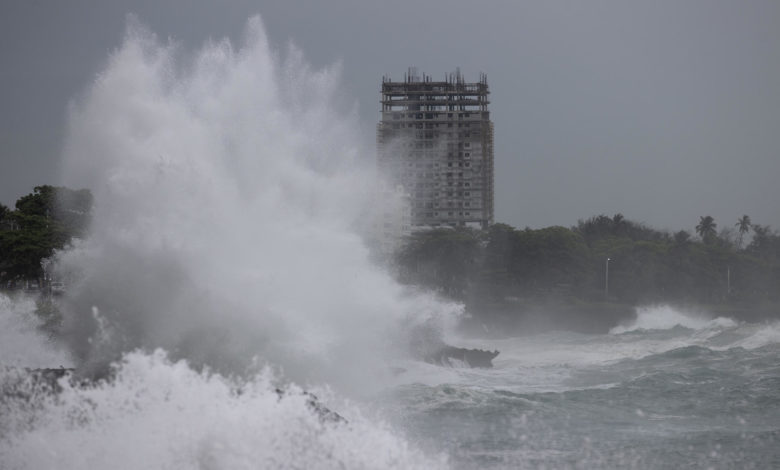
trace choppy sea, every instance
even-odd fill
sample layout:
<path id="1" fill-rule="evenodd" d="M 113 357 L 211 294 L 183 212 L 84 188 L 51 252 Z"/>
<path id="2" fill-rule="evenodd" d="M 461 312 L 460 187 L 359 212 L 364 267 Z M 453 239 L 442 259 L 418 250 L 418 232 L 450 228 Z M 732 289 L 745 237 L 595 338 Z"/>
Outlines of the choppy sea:
<path id="1" fill-rule="evenodd" d="M 415 377 L 394 389 L 398 425 L 425 448 L 446 452 L 454 468 L 602 468 L 708 468 L 759 469 L 780 468 L 780 322 L 743 323 L 728 319 L 685 314 L 668 307 L 640 308 L 636 320 L 599 335 L 557 332 L 492 341 L 480 340 L 472 344 L 502 350 L 493 370 L 460 369 L 445 370 L 421 364 L 413 373 Z"/>
<path id="2" fill-rule="evenodd" d="M 33 298 L 0 296 L 0 469 L 473 469 L 780 468 L 780 321 L 753 324 L 659 307 L 640 309 L 634 321 L 597 336 L 560 331 L 501 339 L 445 337 L 452 345 L 501 350 L 491 370 L 436 366 L 408 359 L 402 344 L 409 330 L 433 319 L 446 333 L 462 308 L 426 292 L 412 292 L 372 262 L 363 229 L 371 215 L 383 213 L 387 198 L 376 193 L 378 181 L 359 130 L 365 128 L 340 88 L 340 66 L 314 68 L 298 48 L 274 49 L 260 18 L 252 17 L 241 40 L 215 39 L 192 51 L 130 19 L 122 42 L 69 109 L 63 144 L 61 185 L 92 188 L 95 200 L 89 236 L 60 251 L 46 264 L 54 278 L 68 281 L 63 329 L 52 335 L 40 327 Z M 112 362 L 111 379 L 75 383 L 65 376 L 49 392 L 25 369 L 75 367 L 94 378 Z M 324 406 L 344 419 L 329 419 Z M 392 147 L 402 151 L 409 143 L 395 142 Z"/>
<path id="3" fill-rule="evenodd" d="M 0 412 L 0 467 L 6 469 L 82 468 L 335 468 L 578 469 L 668 468 L 763 469 L 780 468 L 780 321 L 757 324 L 686 314 L 664 306 L 640 310 L 637 320 L 602 335 L 554 332 L 497 340 L 452 338 L 465 346 L 497 348 L 501 351 L 492 370 L 436 366 L 411 360 L 395 364 L 396 376 L 380 391 L 358 401 L 344 400 L 324 387 L 317 390 L 322 402 L 346 418 L 346 423 L 323 420 L 306 404 L 310 396 L 292 385 L 282 397 L 275 391 L 276 373 L 266 369 L 249 378 L 226 377 L 169 360 L 164 351 L 127 353 L 117 366 L 114 380 L 86 386 L 60 381 L 63 390 L 56 394 L 37 392 L 32 384 L 25 385 L 20 366 L 47 367 L 69 359 L 38 331 L 31 313 L 35 304 L 2 298 L 2 358 Z"/>

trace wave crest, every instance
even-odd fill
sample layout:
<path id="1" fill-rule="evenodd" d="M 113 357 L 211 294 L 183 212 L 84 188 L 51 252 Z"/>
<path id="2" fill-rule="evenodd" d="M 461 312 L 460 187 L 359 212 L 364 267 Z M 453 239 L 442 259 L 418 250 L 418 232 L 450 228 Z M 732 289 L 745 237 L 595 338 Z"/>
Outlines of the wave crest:
<path id="1" fill-rule="evenodd" d="M 114 379 L 87 386 L 73 386 L 64 378 L 59 381 L 62 390 L 56 397 L 38 396 L 37 406 L 11 406 L 4 409 L 5 439 L 0 439 L 0 453 L 5 467 L 23 469 L 52 468 L 72 469 L 85 468 L 206 468 L 217 469 L 262 468 L 445 468 L 444 457 L 427 457 L 409 445 L 381 422 L 373 422 L 354 407 L 338 410 L 348 416 L 348 423 L 323 420 L 307 403 L 310 397 L 294 387 L 281 396 L 275 389 L 273 374 L 266 370 L 245 381 L 237 382 L 220 375 L 194 371 L 185 361 L 171 362 L 162 350 L 148 354 L 139 352 L 128 353 L 116 366 Z"/>
<path id="2" fill-rule="evenodd" d="M 643 330 L 668 330 L 677 327 L 699 330 L 716 327 L 723 328 L 735 327 L 737 323 L 732 318 L 720 317 L 713 319 L 702 314 L 696 314 L 689 312 L 685 312 L 668 305 L 659 306 L 645 306 L 636 308 L 637 318 L 629 323 L 612 328 L 609 333 L 614 335 Z"/>

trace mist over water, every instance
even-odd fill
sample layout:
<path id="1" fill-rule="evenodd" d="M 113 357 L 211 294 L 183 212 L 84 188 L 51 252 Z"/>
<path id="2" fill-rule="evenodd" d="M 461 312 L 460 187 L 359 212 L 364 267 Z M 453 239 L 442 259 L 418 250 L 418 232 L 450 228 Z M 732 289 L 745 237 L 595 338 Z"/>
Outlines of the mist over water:
<path id="1" fill-rule="evenodd" d="M 226 40 L 209 42 L 193 54 L 185 54 L 175 43 L 163 43 L 133 20 L 121 45 L 83 98 L 72 107 L 64 161 L 66 185 L 93 188 L 96 202 L 93 233 L 81 246 L 60 255 L 60 268 L 84 277 L 67 301 L 65 333 L 74 352 L 84 366 L 99 371 L 127 350 L 163 348 L 173 356 L 232 373 L 242 373 L 255 359 L 282 367 L 286 377 L 302 382 L 325 382 L 351 390 L 377 381 L 385 372 L 381 360 L 394 352 L 393 335 L 410 318 L 441 317 L 458 311 L 456 307 L 405 292 L 371 262 L 361 236 L 372 213 L 373 149 L 360 149 L 355 116 L 338 99 L 339 67 L 313 71 L 292 45 L 282 53 L 271 50 L 259 17 L 249 20 L 242 45 L 236 47 Z M 110 341 L 96 341 L 97 315 L 106 321 Z"/>
<path id="2" fill-rule="evenodd" d="M 40 322 L 35 313 L 36 305 L 33 299 L 27 298 L 12 299 L 0 293 L 0 369 L 4 366 L 36 368 L 47 367 L 71 366 L 73 361 L 68 352 L 59 344 L 39 331 Z"/>
<path id="3" fill-rule="evenodd" d="M 0 468 L 25 469 L 52 468 L 326 468 L 473 469 L 778 468 L 780 458 L 780 321 L 752 324 L 659 306 L 639 307 L 636 318 L 601 335 L 558 331 L 501 339 L 459 339 L 450 327 L 462 309 L 424 293 L 406 290 L 372 262 L 362 237 L 372 211 L 373 150 L 360 148 L 355 117 L 339 98 L 339 67 L 313 70 L 294 46 L 280 52 L 270 48 L 259 18 L 249 20 L 242 44 L 213 40 L 194 52 L 161 40 L 132 19 L 124 40 L 88 89 L 71 107 L 64 157 L 64 185 L 93 189 L 96 205 L 90 237 L 57 254 L 57 273 L 68 280 L 68 294 L 57 302 L 64 315 L 61 341 L 43 334 L 33 299 L 0 295 Z M 445 368 L 408 358 L 409 329 L 424 323 L 444 330 L 446 338 L 460 346 L 501 350 L 493 369 Z M 93 378 L 84 384 L 60 378 L 57 394 L 43 390 L 23 367 L 77 367 L 77 376 Z M 321 419 L 307 391 L 346 420 Z"/>
<path id="4" fill-rule="evenodd" d="M 122 45 L 110 55 L 104 69 L 70 109 L 63 165 L 65 186 L 91 188 L 96 200 L 90 236 L 56 255 L 56 276 L 67 280 L 68 293 L 56 302 L 63 314 L 62 351 L 39 334 L 32 300 L 0 298 L 0 323 L 14 326 L 3 334 L 0 393 L 0 468 L 440 468 L 447 462 L 435 452 L 423 456 L 369 410 L 347 400 L 380 391 L 392 377 L 388 361 L 408 355 L 405 331 L 422 321 L 446 326 L 462 309 L 424 293 L 407 291 L 372 262 L 363 238 L 373 211 L 373 152 L 358 145 L 356 115 L 338 99 L 339 67 L 313 70 L 295 47 L 272 51 L 259 18 L 252 18 L 238 47 L 226 40 L 210 41 L 194 53 L 162 40 L 131 18 Z M 63 363 L 93 381 L 84 386 L 61 378 L 57 395 L 46 392 L 20 367 L 57 367 Z M 318 394 L 320 402 L 349 417 L 346 421 L 324 420 L 300 387 Z"/>
<path id="5" fill-rule="evenodd" d="M 201 468 L 224 469 L 259 468 L 386 468 L 413 469 L 445 468 L 446 462 L 443 456 L 428 457 L 413 449 L 386 426 L 362 414 L 358 408 L 342 403 L 342 411 L 350 414 L 349 424 L 323 421 L 311 408 L 308 402 L 311 398 L 296 387 L 287 388 L 283 396 L 275 392 L 276 377 L 266 369 L 246 380 L 194 371 L 185 361 L 171 362 L 162 350 L 151 353 L 128 353 L 115 366 L 112 381 L 100 381 L 87 387 L 75 386 L 64 379 L 60 381 L 61 390 L 56 396 L 41 392 L 22 377 L 6 374 L 0 377 L 0 390 L 6 390 L 15 378 L 15 394 L 5 394 L 0 401 L 0 467 L 12 469 L 60 468 L 65 469 L 101 468 L 126 469 L 159 468 Z"/>

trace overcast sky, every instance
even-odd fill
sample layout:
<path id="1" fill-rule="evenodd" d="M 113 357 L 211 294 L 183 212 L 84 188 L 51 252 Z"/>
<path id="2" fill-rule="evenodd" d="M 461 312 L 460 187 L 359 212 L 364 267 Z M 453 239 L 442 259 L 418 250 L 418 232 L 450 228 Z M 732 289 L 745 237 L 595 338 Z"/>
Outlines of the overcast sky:
<path id="1" fill-rule="evenodd" d="M 172 38 L 193 49 L 207 39 L 226 36 L 239 41 L 249 15 L 261 14 L 272 43 L 281 48 L 292 40 L 315 66 L 343 63 L 343 94 L 358 104 L 364 141 L 371 146 L 379 113 L 379 90 L 383 74 L 400 81 L 409 65 L 438 79 L 459 66 L 466 79 L 476 81 L 480 72 L 488 73 L 495 130 L 496 221 L 520 227 L 569 226 L 590 215 L 618 213 L 660 229 L 692 230 L 702 215 L 713 215 L 721 227 L 733 226 L 739 216 L 749 214 L 755 223 L 780 226 L 780 1 L 533 1 L 400 0 L 377 2 L 366 0 L 255 1 L 157 0 L 132 1 L 70 0 L 5 0 L 0 7 L 0 202 L 9 205 L 37 185 L 59 183 L 59 161 L 68 102 L 81 94 L 122 39 L 126 15 L 133 12 L 161 38 Z"/>

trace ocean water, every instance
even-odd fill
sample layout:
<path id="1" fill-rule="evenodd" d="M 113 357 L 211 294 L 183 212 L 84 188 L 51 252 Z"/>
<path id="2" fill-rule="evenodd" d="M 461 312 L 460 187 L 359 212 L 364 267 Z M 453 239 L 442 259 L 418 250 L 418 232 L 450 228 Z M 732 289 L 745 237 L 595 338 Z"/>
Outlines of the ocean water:
<path id="1" fill-rule="evenodd" d="M 267 368 L 243 378 L 227 377 L 205 371 L 196 371 L 183 361 L 172 362 L 164 351 L 128 353 L 114 365 L 113 379 L 74 385 L 66 377 L 59 381 L 60 390 L 55 394 L 33 381 L 23 369 L 5 366 L 0 368 L 0 469 L 73 469 L 96 468 L 131 469 L 369 468 L 447 468 L 444 454 L 425 454 L 410 445 L 399 432 L 377 418 L 363 414 L 362 408 L 342 401 L 338 402 L 338 412 L 348 417 L 348 422 L 324 420 L 310 405 L 311 390 L 305 392 L 294 385 L 285 386 L 283 395 L 278 392 L 279 377 Z M 326 403 L 331 393 L 326 389 L 314 389 Z"/>
<path id="2" fill-rule="evenodd" d="M 567 332 L 555 332 L 501 340 L 472 340 L 472 345 L 502 350 L 493 370 L 443 369 L 425 365 L 411 365 L 406 380 L 388 393 L 397 405 L 395 422 L 409 431 L 411 439 L 432 451 L 447 453 L 453 468 L 544 468 L 548 469 L 667 468 L 761 469 L 780 468 L 780 321 L 757 324 L 742 323 L 726 318 L 709 319 L 664 306 L 639 309 L 636 321 L 615 328 L 608 334 L 590 335 Z"/>
<path id="3" fill-rule="evenodd" d="M 700 468 L 727 469 L 767 469 L 780 467 L 780 321 L 752 325 L 725 318 L 707 319 L 665 307 L 641 308 L 636 321 L 599 335 L 559 331 L 501 340 L 449 338 L 467 346 L 500 348 L 493 370 L 435 366 L 406 358 L 388 363 L 400 371 L 390 382 L 357 400 L 345 399 L 327 387 L 312 387 L 320 400 L 347 420 L 334 422 L 321 419 L 307 404 L 309 395 L 296 385 L 285 384 L 286 394 L 279 396 L 280 372 L 267 367 L 237 378 L 197 369 L 182 360 L 173 362 L 164 350 L 127 352 L 114 366 L 113 380 L 75 386 L 61 378 L 62 391 L 56 394 L 36 389 L 17 364 L 52 365 L 68 361 L 67 355 L 36 329 L 29 302 L 2 298 L 4 334 L 0 349 L 4 364 L 0 372 L 0 461 L 6 469 L 79 468 L 296 468 L 613 469 Z"/>
<path id="4" fill-rule="evenodd" d="M 474 468 L 778 468 L 780 323 L 749 324 L 661 307 L 639 308 L 636 321 L 599 336 L 557 332 L 500 340 L 456 337 L 454 331 L 463 306 L 400 285 L 372 259 L 364 240 L 371 215 L 380 209 L 374 196 L 373 149 L 362 146 L 357 118 L 339 86 L 339 66 L 315 69 L 296 47 L 273 48 L 259 18 L 251 18 L 241 43 L 212 39 L 194 50 L 159 38 L 136 20 L 130 20 L 123 42 L 70 107 L 62 160 L 64 186 L 92 189 L 96 202 L 90 235 L 58 252 L 52 260 L 55 276 L 66 280 L 67 293 L 56 301 L 63 321 L 56 334 L 42 330 L 34 299 L 0 294 L 0 469 L 239 469 L 248 468 L 399 469 Z M 421 325 L 439 332 L 454 345 L 501 350 L 492 370 L 432 366 L 409 358 L 409 333 Z M 54 368 L 75 367 L 75 377 L 59 379 L 56 393 L 43 389 L 24 368 Z M 311 402 L 313 392 L 318 402 L 345 419 L 324 419 Z"/>

